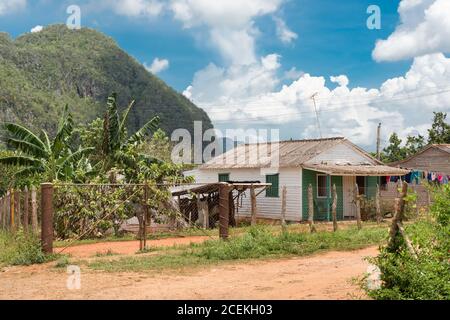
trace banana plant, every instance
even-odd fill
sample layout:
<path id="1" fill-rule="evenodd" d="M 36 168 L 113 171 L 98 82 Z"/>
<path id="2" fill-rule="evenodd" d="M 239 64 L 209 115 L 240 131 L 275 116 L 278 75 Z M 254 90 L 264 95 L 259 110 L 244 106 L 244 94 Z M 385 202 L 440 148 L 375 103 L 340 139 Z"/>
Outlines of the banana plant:
<path id="1" fill-rule="evenodd" d="M 122 166 L 126 171 L 130 173 L 129 176 L 138 176 L 132 172 L 137 173 L 142 164 L 148 165 L 160 162 L 159 160 L 146 154 L 140 153 L 137 151 L 140 145 L 145 142 L 146 137 L 159 129 L 160 118 L 156 116 L 143 125 L 139 130 L 130 136 L 127 135 L 126 125 L 130 112 L 134 105 L 133 100 L 120 116 L 117 105 L 117 96 L 114 92 L 108 99 L 107 104 L 107 110 L 103 122 L 103 135 L 102 152 L 104 164 L 103 169 L 106 173 L 113 167 L 118 166 Z"/>
<path id="2" fill-rule="evenodd" d="M 76 168 L 76 163 L 92 150 L 92 148 L 80 148 L 74 151 L 70 147 L 70 141 L 74 129 L 73 118 L 66 105 L 55 136 L 51 141 L 47 132 L 43 129 L 39 135 L 34 133 L 29 129 L 19 124 L 7 122 L 2 125 L 5 132 L 3 137 L 8 147 L 14 150 L 14 154 L 8 156 L 0 157 L 0 164 L 15 166 L 20 166 L 17 175 L 26 176 L 36 174 L 42 174 L 44 179 L 49 182 L 56 180 L 70 180 Z"/>

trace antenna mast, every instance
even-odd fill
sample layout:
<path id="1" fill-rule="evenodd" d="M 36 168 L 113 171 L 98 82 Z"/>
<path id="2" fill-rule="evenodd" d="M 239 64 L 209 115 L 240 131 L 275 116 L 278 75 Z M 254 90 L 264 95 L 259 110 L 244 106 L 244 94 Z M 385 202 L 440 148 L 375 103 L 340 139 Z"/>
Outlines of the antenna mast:
<path id="1" fill-rule="evenodd" d="M 321 128 L 320 121 L 317 109 L 316 101 L 315 99 L 318 94 L 318 92 L 315 92 L 310 98 L 313 100 L 315 113 L 316 117 L 317 126 L 319 133 L 321 139 L 322 137 L 322 133 Z"/>

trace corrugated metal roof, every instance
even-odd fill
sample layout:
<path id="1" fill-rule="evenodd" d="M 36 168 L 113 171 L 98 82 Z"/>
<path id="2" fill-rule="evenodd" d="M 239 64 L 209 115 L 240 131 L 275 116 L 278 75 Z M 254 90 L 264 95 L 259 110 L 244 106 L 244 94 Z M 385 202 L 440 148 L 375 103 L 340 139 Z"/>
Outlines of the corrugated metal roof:
<path id="1" fill-rule="evenodd" d="M 445 152 L 450 153 L 450 144 L 430 144 L 432 145 L 428 145 L 418 152 L 417 153 L 410 156 L 405 159 L 402 160 L 389 163 L 389 165 L 394 166 L 400 166 L 405 163 L 406 163 L 412 159 L 423 153 L 424 153 L 430 149 L 434 148 Z"/>
<path id="2" fill-rule="evenodd" d="M 410 171 L 402 169 L 383 165 L 333 165 L 321 164 L 313 165 L 315 164 L 304 166 L 305 169 L 308 169 L 321 172 L 332 175 L 339 176 L 399 176 L 407 175 Z"/>
<path id="3" fill-rule="evenodd" d="M 278 151 L 279 167 L 301 167 L 304 163 L 325 151 L 345 141 L 341 136 L 334 138 L 319 139 L 303 140 L 297 140 L 283 141 L 275 143 L 245 144 L 239 145 L 235 148 L 223 154 L 212 159 L 200 167 L 200 169 L 219 169 L 242 168 L 259 168 L 270 167 L 272 163 L 272 157 L 275 158 Z"/>

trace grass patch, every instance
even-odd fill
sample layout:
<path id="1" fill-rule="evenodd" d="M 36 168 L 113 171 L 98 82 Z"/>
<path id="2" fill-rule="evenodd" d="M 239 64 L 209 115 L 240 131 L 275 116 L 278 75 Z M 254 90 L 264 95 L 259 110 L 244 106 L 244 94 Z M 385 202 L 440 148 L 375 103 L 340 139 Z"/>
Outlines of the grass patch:
<path id="1" fill-rule="evenodd" d="M 193 244 L 188 247 L 165 251 L 161 254 L 152 256 L 132 257 L 125 257 L 115 260 L 103 260 L 90 263 L 89 267 L 93 269 L 117 272 L 134 271 L 142 271 L 164 269 L 174 269 L 194 266 L 214 264 L 226 261 L 309 255 L 318 252 L 328 250 L 352 250 L 382 243 L 387 237 L 387 227 L 367 227 L 361 230 L 351 227 L 334 232 L 320 232 L 313 234 L 301 232 L 274 233 L 272 227 L 259 227 L 247 228 L 248 232 L 242 235 L 232 237 L 229 241 L 210 240 L 200 244 Z"/>
<path id="2" fill-rule="evenodd" d="M 70 263 L 70 261 L 68 256 L 62 256 L 62 257 L 58 259 L 55 265 L 55 268 L 66 268 Z"/>
<path id="3" fill-rule="evenodd" d="M 109 249 L 105 252 L 98 252 L 94 255 L 97 257 L 105 257 L 118 255 L 119 254 L 114 252 L 110 249 Z"/>
<path id="4" fill-rule="evenodd" d="M 56 259 L 56 255 L 45 255 L 41 250 L 40 240 L 35 235 L 29 234 L 28 235 L 24 234 L 22 230 L 20 230 L 13 234 L 5 231 L 0 231 L 0 264 L 7 265 L 28 265 L 44 263 Z"/>

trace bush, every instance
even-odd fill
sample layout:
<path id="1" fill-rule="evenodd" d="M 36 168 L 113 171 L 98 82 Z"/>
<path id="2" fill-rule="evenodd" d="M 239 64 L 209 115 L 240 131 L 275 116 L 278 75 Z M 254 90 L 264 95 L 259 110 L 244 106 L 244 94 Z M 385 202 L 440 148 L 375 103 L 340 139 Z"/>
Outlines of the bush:
<path id="1" fill-rule="evenodd" d="M 46 256 L 41 250 L 40 240 L 35 236 L 30 234 L 26 236 L 22 231 L 18 231 L 15 235 L 7 232 L 1 231 L 0 234 L 0 263 L 11 265 L 30 265 L 43 263 L 50 260 L 51 256 Z"/>
<path id="2" fill-rule="evenodd" d="M 450 300 L 450 244 L 449 229 L 450 207 L 450 186 L 448 185 L 436 191 L 434 196 L 435 202 L 430 211 L 431 217 L 423 218 L 413 224 L 408 226 L 406 230 L 415 248 L 417 255 L 417 259 L 407 250 L 404 240 L 400 240 L 400 248 L 394 252 L 385 247 L 381 251 L 380 255 L 371 261 L 380 268 L 382 284 L 381 288 L 376 290 L 367 290 L 369 295 L 375 299 L 394 300 L 412 299 L 423 300 Z"/>

